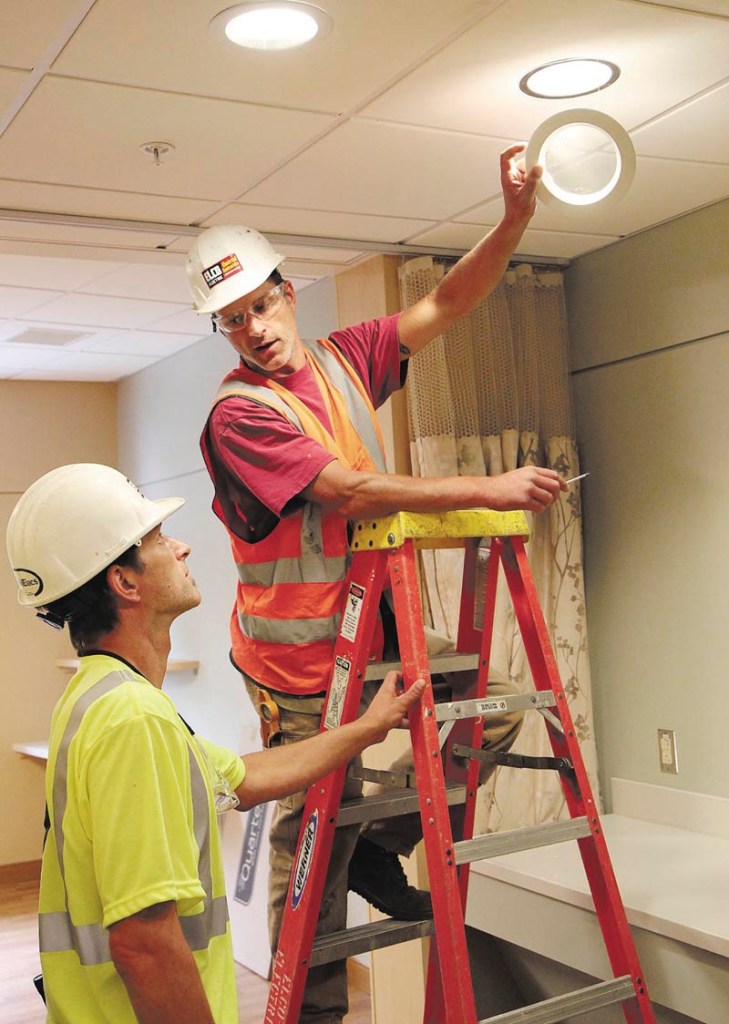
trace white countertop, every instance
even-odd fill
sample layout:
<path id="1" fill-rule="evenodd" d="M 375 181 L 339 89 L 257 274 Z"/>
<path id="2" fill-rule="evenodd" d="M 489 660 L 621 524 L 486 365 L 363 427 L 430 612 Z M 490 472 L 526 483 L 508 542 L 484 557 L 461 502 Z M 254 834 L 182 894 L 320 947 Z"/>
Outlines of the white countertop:
<path id="1" fill-rule="evenodd" d="M 612 864 L 630 924 L 729 958 L 729 839 L 613 814 L 601 817 Z M 473 872 L 586 909 L 594 909 L 588 883 L 576 842 L 559 844 L 505 855 L 474 863 L 471 868 Z"/>

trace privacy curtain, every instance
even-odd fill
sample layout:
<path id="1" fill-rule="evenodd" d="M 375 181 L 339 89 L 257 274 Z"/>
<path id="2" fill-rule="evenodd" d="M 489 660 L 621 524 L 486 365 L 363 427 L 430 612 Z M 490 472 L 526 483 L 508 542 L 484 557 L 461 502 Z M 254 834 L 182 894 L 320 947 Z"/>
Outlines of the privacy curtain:
<path id="1" fill-rule="evenodd" d="M 509 272 L 490 296 L 474 312 L 411 359 L 407 386 L 412 474 L 426 476 L 493 475 L 529 464 L 550 466 L 567 478 L 580 474 L 573 424 L 562 279 L 557 271 L 535 272 L 528 265 Z M 527 553 L 594 793 L 599 800 L 585 616 L 579 483 L 540 516 L 528 516 L 531 532 Z M 476 826 L 481 833 L 552 821 L 568 816 L 558 776 L 550 771 L 500 768 L 480 791 Z M 434 631 L 456 639 L 463 551 L 449 549 L 423 553 L 422 580 L 424 606 Z M 510 679 L 520 693 L 534 688 L 506 585 L 502 577 L 499 586 L 490 672 Z M 409 306 L 432 289 L 445 271 L 428 256 L 409 261 L 400 271 L 403 306 Z M 529 712 L 514 750 L 526 754 L 552 754 L 542 716 Z M 489 547 L 483 546 L 479 557 L 485 569 Z"/>

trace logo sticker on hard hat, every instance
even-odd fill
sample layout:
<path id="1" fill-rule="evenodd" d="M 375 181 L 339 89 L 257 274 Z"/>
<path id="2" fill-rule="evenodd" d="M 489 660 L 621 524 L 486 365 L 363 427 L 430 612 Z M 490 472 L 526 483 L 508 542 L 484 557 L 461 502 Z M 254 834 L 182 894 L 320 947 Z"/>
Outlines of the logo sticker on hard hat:
<path id="1" fill-rule="evenodd" d="M 35 573 L 30 570 L 22 568 L 14 568 L 14 572 L 21 588 L 22 592 L 32 597 L 36 597 L 42 593 L 44 585 L 40 577 Z"/>
<path id="2" fill-rule="evenodd" d="M 235 254 L 231 254 L 202 271 L 202 275 L 209 289 L 211 289 L 237 273 L 241 272 L 243 268 Z"/>

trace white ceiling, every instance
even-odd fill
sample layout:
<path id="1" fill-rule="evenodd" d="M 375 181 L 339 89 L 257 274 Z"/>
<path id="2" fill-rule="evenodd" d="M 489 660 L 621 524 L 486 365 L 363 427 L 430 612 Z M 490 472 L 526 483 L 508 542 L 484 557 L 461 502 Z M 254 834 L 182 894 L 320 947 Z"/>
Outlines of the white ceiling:
<path id="1" fill-rule="evenodd" d="M 729 196 L 729 0 L 316 0 L 335 21 L 330 36 L 295 51 L 266 53 L 241 50 L 214 40 L 206 31 L 211 18 L 234 0 L 0 0 L 0 379 L 118 380 L 208 335 L 208 324 L 190 311 L 183 267 L 185 253 L 200 227 L 243 222 L 273 236 L 287 256 L 286 272 L 299 287 L 354 264 L 374 252 L 465 250 L 500 218 L 497 154 L 513 141 L 525 141 L 548 116 L 569 107 L 586 106 L 611 115 L 628 130 L 637 152 L 636 180 L 619 206 L 565 214 L 542 204 L 519 247 L 523 257 L 564 261 Z M 612 88 L 579 100 L 549 101 L 526 97 L 517 87 L 525 72 L 544 62 L 587 55 L 613 61 L 623 72 Z M 172 143 L 175 151 L 158 164 L 139 148 L 149 142 Z"/>

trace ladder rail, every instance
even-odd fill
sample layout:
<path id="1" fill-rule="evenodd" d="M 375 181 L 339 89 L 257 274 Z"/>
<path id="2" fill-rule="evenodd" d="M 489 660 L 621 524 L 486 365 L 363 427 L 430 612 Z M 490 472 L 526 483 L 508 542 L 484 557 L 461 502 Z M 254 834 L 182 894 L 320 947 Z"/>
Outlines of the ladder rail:
<path id="1" fill-rule="evenodd" d="M 347 769 L 344 765 L 309 788 L 303 811 L 301 829 L 293 864 L 278 947 L 274 959 L 264 1024 L 294 1024 L 298 1021 L 326 879 L 325 870 L 310 870 L 315 857 L 328 866 Z M 363 552 L 358 562 L 356 575 L 350 572 L 347 608 L 343 612 L 340 632 L 335 645 L 334 658 L 327 695 L 320 725 L 320 732 L 357 718 L 370 645 L 362 642 L 362 638 L 373 636 L 377 620 L 379 600 L 387 568 L 376 552 Z"/>
<path id="2" fill-rule="evenodd" d="M 555 696 L 564 734 L 546 729 L 555 757 L 568 757 L 575 771 L 577 786 L 573 787 L 561 776 L 563 792 L 572 818 L 586 817 L 591 827 L 591 835 L 577 841 L 613 973 L 617 976 L 629 973 L 633 980 L 636 999 L 622 1005 L 627 1024 L 656 1024 L 615 876 L 566 697 L 560 678 L 547 627 L 532 578 L 523 540 L 519 537 L 492 540 L 492 559 L 495 551 L 503 567 L 536 689 L 551 689 Z"/>
<path id="3" fill-rule="evenodd" d="M 427 988 L 431 989 L 430 977 L 440 973 L 432 966 L 436 957 L 460 978 L 470 970 L 464 930 L 454 928 L 452 922 L 463 919 L 464 912 L 454 854 L 454 845 L 445 793 L 445 785 L 432 690 L 429 686 L 420 701 L 419 713 L 411 716 L 411 733 L 415 771 L 420 791 L 426 795 L 421 803 L 421 815 L 429 878 L 439 880 L 437 899 L 433 899 L 433 913 L 438 942 L 431 944 L 431 966 Z M 396 622 L 411 623 L 422 622 L 422 616 L 413 542 L 409 539 L 388 554 Z M 471 986 L 458 986 L 453 998 L 446 1003 L 442 997 L 442 987 L 433 982 L 431 998 L 426 997 L 426 1013 L 430 1004 L 431 1020 L 453 1024 L 468 1024 L 476 1021 L 475 1001 Z M 398 633 L 404 683 L 406 687 L 419 678 L 431 679 L 423 630 L 405 629 L 402 636 Z"/>

